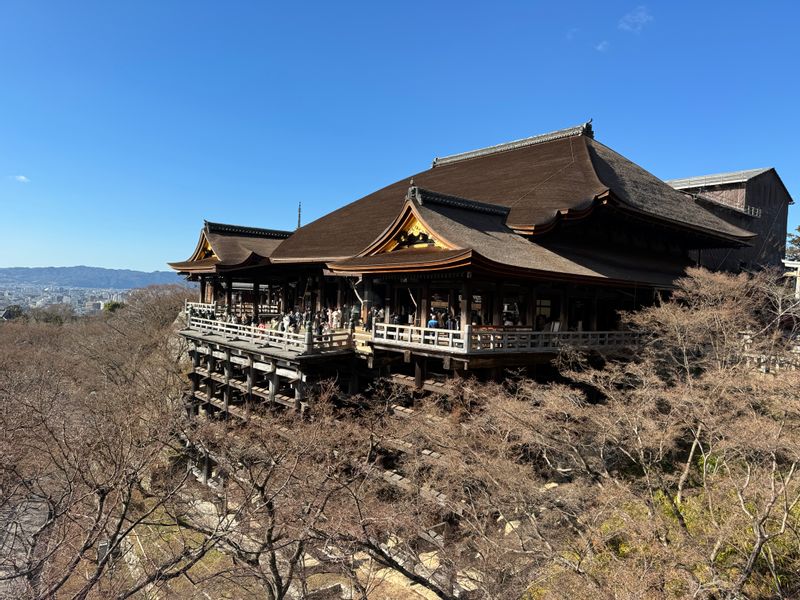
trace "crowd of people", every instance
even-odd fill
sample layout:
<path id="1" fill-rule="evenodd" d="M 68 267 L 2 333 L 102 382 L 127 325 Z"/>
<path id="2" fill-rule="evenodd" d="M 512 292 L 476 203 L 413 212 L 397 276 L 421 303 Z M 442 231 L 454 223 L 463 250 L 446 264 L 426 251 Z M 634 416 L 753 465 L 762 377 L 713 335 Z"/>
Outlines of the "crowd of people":
<path id="1" fill-rule="evenodd" d="M 305 332 L 310 325 L 314 334 L 319 335 L 342 329 L 354 329 L 361 325 L 364 331 L 371 331 L 374 323 L 386 322 L 386 312 L 382 306 L 374 306 L 367 312 L 366 319 L 362 321 L 360 306 L 356 304 L 346 305 L 339 307 L 325 308 L 314 314 L 308 309 L 301 311 L 299 307 L 282 313 L 257 317 L 247 314 L 226 313 L 218 315 L 211 309 L 189 308 L 189 315 L 206 319 L 256 327 L 265 330 L 287 331 L 291 333 Z M 429 328 L 453 330 L 461 330 L 461 314 L 448 311 L 432 311 L 425 322 L 419 325 Z M 392 312 L 389 317 L 388 322 L 393 325 L 414 325 L 416 313 L 402 314 Z M 534 329 L 539 331 L 551 329 L 552 320 L 540 315 L 536 318 Z M 502 325 L 507 326 L 523 325 L 511 313 L 504 313 Z M 479 312 L 472 311 L 470 323 L 479 326 L 484 323 Z"/>
<path id="2" fill-rule="evenodd" d="M 264 330 L 286 331 L 292 333 L 299 333 L 307 331 L 309 327 L 318 335 L 341 329 L 354 329 L 360 320 L 360 308 L 356 305 L 344 305 L 343 307 L 327 308 L 313 314 L 308 308 L 302 311 L 297 306 L 292 310 L 278 314 L 255 316 L 251 314 L 241 315 L 233 312 L 220 314 L 216 314 L 213 309 L 198 309 L 194 307 L 189 307 L 188 316 L 253 327 Z"/>

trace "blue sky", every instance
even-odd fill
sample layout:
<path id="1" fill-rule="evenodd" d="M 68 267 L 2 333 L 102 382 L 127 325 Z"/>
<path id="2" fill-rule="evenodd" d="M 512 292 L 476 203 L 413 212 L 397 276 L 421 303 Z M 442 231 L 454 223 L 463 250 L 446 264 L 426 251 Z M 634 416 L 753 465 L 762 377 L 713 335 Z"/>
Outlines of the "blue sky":
<path id="1" fill-rule="evenodd" d="M 574 125 L 593 117 L 596 138 L 664 179 L 774 165 L 795 198 L 800 202 L 800 155 L 795 132 L 800 104 L 796 24 L 800 21 L 798 2 L 476 2 L 169 2 L 48 2 L 4 0 L 0 5 L 0 266 L 88 265 L 149 270 L 165 270 L 165 261 L 185 259 L 193 250 L 203 219 L 293 229 L 300 200 L 304 223 L 386 184 L 428 167 L 432 158 Z M 790 229 L 800 223 L 800 208 L 791 208 Z"/>

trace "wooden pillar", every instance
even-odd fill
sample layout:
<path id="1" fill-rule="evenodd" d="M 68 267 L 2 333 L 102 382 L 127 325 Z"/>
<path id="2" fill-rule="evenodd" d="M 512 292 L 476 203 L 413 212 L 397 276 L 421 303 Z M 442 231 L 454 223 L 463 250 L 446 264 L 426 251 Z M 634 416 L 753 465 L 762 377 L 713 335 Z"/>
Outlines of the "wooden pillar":
<path id="1" fill-rule="evenodd" d="M 300 411 L 302 402 L 306 396 L 306 385 L 302 378 L 302 373 L 301 378 L 295 382 L 294 390 L 295 394 L 295 410 Z"/>
<path id="2" fill-rule="evenodd" d="M 324 302 L 325 279 L 324 275 L 319 275 L 321 276 L 314 278 L 317 283 L 316 288 L 316 297 L 315 312 L 318 313 L 322 311 Z"/>
<path id="3" fill-rule="evenodd" d="M 535 326 L 535 312 L 537 296 L 535 287 L 531 285 L 527 289 L 525 325 L 533 329 Z"/>
<path id="4" fill-rule="evenodd" d="M 202 482 L 204 485 L 208 483 L 212 470 L 211 463 L 208 451 L 204 449 L 203 453 L 202 466 Z"/>
<path id="5" fill-rule="evenodd" d="M 492 325 L 497 326 L 503 325 L 503 298 L 504 288 L 502 282 L 494 287 L 493 296 L 493 304 Z"/>
<path id="6" fill-rule="evenodd" d="M 560 310 L 559 318 L 561 331 L 566 331 L 568 327 L 568 303 L 569 297 L 568 290 L 564 289 L 561 293 Z"/>
<path id="7" fill-rule="evenodd" d="M 216 368 L 216 358 L 210 353 L 208 356 L 208 367 L 209 375 L 206 381 L 207 393 L 208 398 L 211 399 L 215 397 L 216 391 L 216 384 L 215 380 L 210 377 L 211 374 L 215 372 Z M 209 347 L 209 351 L 213 352 L 213 349 Z"/>
<path id="8" fill-rule="evenodd" d="M 430 316 L 430 283 L 425 280 L 421 287 L 421 290 L 419 302 L 419 326 L 424 327 L 426 326 Z"/>
<path id="9" fill-rule="evenodd" d="M 471 325 L 472 320 L 471 316 L 472 310 L 472 298 L 471 296 L 472 288 L 470 280 L 466 280 L 462 283 L 460 293 L 461 297 L 460 302 L 460 308 L 461 318 L 460 322 L 461 330 L 465 330 L 468 325 Z"/>
<path id="10" fill-rule="evenodd" d="M 348 394 L 352 396 L 357 394 L 359 390 L 359 379 L 357 371 L 353 367 L 352 369 L 348 383 Z"/>
<path id="11" fill-rule="evenodd" d="M 287 289 L 288 281 L 284 281 L 281 285 L 280 290 L 280 312 L 283 313 L 289 312 L 287 310 Z"/>
<path id="12" fill-rule="evenodd" d="M 453 289 L 452 286 L 448 286 L 447 291 L 447 313 L 444 319 L 446 323 L 450 315 L 454 314 L 455 310 L 454 309 L 454 305 L 455 301 L 454 298 L 456 294 Z"/>
<path id="13" fill-rule="evenodd" d="M 337 277 L 337 281 L 336 304 L 336 308 L 341 309 L 343 304 L 344 298 L 344 282 L 342 277 Z"/>
<path id="14" fill-rule="evenodd" d="M 200 279 L 199 302 L 204 304 L 206 301 L 206 278 L 204 275 L 200 275 Z"/>
<path id="15" fill-rule="evenodd" d="M 231 276 L 225 276 L 225 292 L 226 312 L 227 316 L 231 314 L 232 306 L 232 280 Z"/>
<path id="16" fill-rule="evenodd" d="M 387 282 L 385 285 L 384 304 L 383 306 L 384 310 L 384 323 L 390 323 L 391 319 L 391 311 L 393 304 L 392 298 L 393 296 L 393 290 L 394 286 Z"/>
<path id="17" fill-rule="evenodd" d="M 590 321 L 589 328 L 590 331 L 598 331 L 598 290 L 596 286 L 593 290 L 593 294 L 592 298 L 591 307 Z"/>
<path id="18" fill-rule="evenodd" d="M 225 355 L 226 355 L 224 367 L 224 378 L 225 386 L 223 396 L 225 413 L 226 419 L 228 415 L 229 404 L 231 399 L 231 388 L 230 384 L 232 367 L 231 358 L 231 350 L 226 350 Z"/>
<path id="19" fill-rule="evenodd" d="M 425 358 L 420 356 L 414 356 L 415 377 L 414 382 L 416 389 L 422 389 L 424 383 L 426 366 L 425 362 Z"/>
<path id="20" fill-rule="evenodd" d="M 274 406 L 275 398 L 278 386 L 278 379 L 277 366 L 273 361 L 272 366 L 273 370 L 269 382 L 269 404 Z"/>
<path id="21" fill-rule="evenodd" d="M 252 355 L 249 355 L 248 360 L 247 383 L 247 398 L 248 404 L 253 402 L 253 390 L 255 377 L 254 360 Z"/>
<path id="22" fill-rule="evenodd" d="M 253 319 L 254 325 L 258 324 L 260 313 L 259 307 L 260 299 L 260 285 L 258 282 L 254 282 L 253 287 Z"/>
<path id="23" fill-rule="evenodd" d="M 365 276 L 363 280 L 364 285 L 362 309 L 361 312 L 361 319 L 364 324 L 367 322 L 367 317 L 372 307 L 373 297 L 372 280 L 369 276 Z"/>

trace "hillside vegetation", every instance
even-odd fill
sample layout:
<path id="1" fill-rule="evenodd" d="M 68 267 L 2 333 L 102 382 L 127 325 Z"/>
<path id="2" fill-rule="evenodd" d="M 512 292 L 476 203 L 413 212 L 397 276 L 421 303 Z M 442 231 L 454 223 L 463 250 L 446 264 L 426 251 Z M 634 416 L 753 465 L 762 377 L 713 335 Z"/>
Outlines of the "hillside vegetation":
<path id="1" fill-rule="evenodd" d="M 417 397 L 384 382 L 363 396 L 345 397 L 332 381 L 316 391 L 310 417 L 253 406 L 248 423 L 199 417 L 189 421 L 183 401 L 185 349 L 173 334 L 185 290 L 153 287 L 136 293 L 128 305 L 113 314 L 58 325 L 33 322 L 0 324 L 0 511 L 7 523 L 28 513 L 28 525 L 4 529 L 0 541 L 0 581 L 19 598 L 303 598 L 343 589 L 360 598 L 762 598 L 792 598 L 800 594 L 800 372 L 790 369 L 800 309 L 786 286 L 772 274 L 731 276 L 694 270 L 662 304 L 622 318 L 642 336 L 630 359 L 615 361 L 565 351 L 558 361 L 559 380 L 541 383 L 511 371 L 502 383 L 456 378 L 442 396 Z M 188 467 L 206 452 L 213 455 L 227 484 L 213 488 L 199 484 Z"/>

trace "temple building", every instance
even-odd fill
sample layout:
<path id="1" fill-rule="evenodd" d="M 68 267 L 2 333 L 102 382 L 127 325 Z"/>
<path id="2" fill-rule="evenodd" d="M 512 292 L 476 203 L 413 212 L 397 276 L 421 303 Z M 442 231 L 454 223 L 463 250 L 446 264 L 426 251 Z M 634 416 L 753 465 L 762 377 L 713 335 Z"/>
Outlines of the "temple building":
<path id="1" fill-rule="evenodd" d="M 575 127 L 433 160 L 431 168 L 390 185 L 291 232 L 205 222 L 196 249 L 187 260 L 169 265 L 200 285 L 199 301 L 187 304 L 188 327 L 180 333 L 190 342 L 193 361 L 192 394 L 195 402 L 227 411 L 243 410 L 258 398 L 303 409 L 309 387 L 332 376 L 352 392 L 381 374 L 418 387 L 433 386 L 443 377 L 466 373 L 487 374 L 548 361 L 566 345 L 607 353 L 623 350 L 632 338 L 620 329 L 618 313 L 651 304 L 694 264 L 727 269 L 780 267 L 790 198 L 774 169 L 664 182 L 594 138 L 591 122 Z"/>

